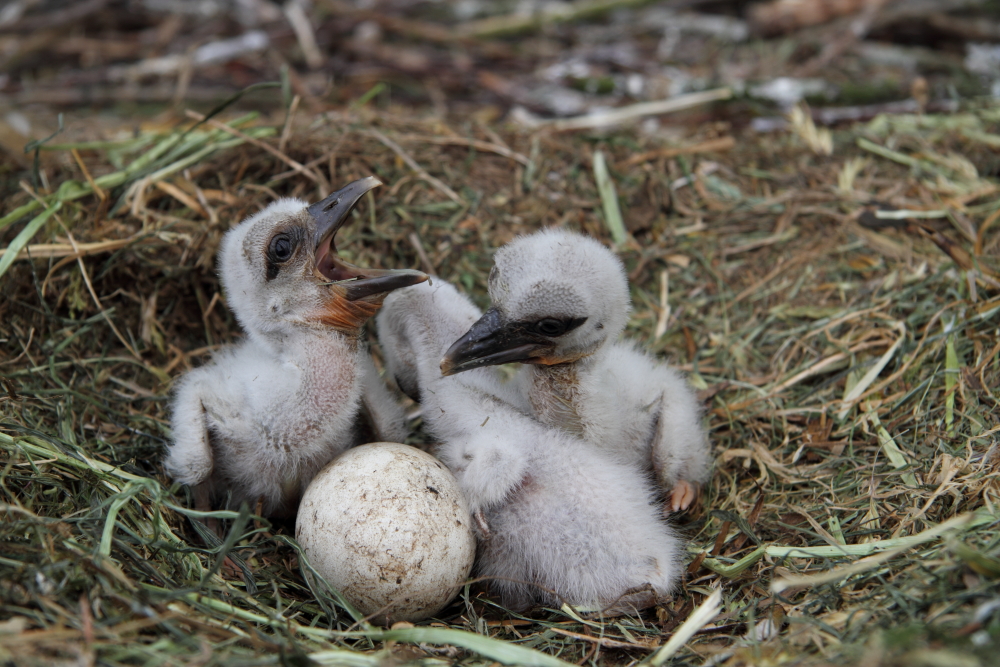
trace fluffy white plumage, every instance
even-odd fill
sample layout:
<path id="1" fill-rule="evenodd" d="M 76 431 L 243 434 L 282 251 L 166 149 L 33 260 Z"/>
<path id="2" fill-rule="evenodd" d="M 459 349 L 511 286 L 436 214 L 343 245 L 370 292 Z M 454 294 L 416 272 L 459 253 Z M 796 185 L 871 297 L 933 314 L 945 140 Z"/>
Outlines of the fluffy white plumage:
<path id="1" fill-rule="evenodd" d="M 548 230 L 520 237 L 498 250 L 488 284 L 493 307 L 449 351 L 441 367 L 450 373 L 489 363 L 526 362 L 517 380 L 534 416 L 542 423 L 576 435 L 599 448 L 615 452 L 640 471 L 653 472 L 663 490 L 671 492 L 668 504 L 674 510 L 687 508 L 697 495 L 698 486 L 708 478 L 710 463 L 709 447 L 697 398 L 680 373 L 618 338 L 626 326 L 630 305 L 627 278 L 618 257 L 594 239 L 561 230 Z"/>
<path id="2" fill-rule="evenodd" d="M 165 467 L 175 479 L 234 504 L 263 500 L 263 511 L 270 515 L 292 515 L 304 488 L 321 467 L 350 446 L 375 439 L 397 441 L 406 436 L 403 411 L 382 382 L 359 336 L 361 324 L 377 310 L 384 293 L 353 301 L 344 298 L 344 291 L 316 272 L 317 220 L 311 216 L 304 201 L 282 198 L 227 232 L 220 251 L 219 269 L 228 302 L 247 335 L 243 341 L 219 352 L 208 365 L 192 370 L 179 381 L 172 406 L 171 424 L 174 438 L 165 458 Z"/>
<path id="3" fill-rule="evenodd" d="M 480 368 L 456 377 L 441 377 L 438 361 L 448 345 L 479 317 L 478 309 L 447 283 L 438 281 L 401 290 L 389 296 L 377 320 L 379 338 L 390 369 L 405 368 L 404 375 L 417 385 L 427 428 L 441 442 L 437 454 L 455 474 L 478 521 L 479 541 L 476 575 L 491 578 L 490 585 L 508 607 L 520 609 L 537 604 L 559 605 L 564 602 L 616 612 L 649 605 L 671 592 L 680 575 L 680 543 L 650 503 L 654 491 L 645 475 L 604 450 L 596 449 L 565 432 L 542 425 L 515 406 L 525 402 L 489 368 Z"/>

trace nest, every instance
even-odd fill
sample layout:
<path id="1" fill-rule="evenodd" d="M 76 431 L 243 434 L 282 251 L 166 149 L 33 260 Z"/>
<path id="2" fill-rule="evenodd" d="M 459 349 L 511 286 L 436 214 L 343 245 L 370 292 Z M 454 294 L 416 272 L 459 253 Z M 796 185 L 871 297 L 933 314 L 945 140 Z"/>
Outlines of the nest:
<path id="1" fill-rule="evenodd" d="M 70 144 L 46 143 L 18 188 L 7 187 L 1 220 L 0 393 L 0 658 L 13 664 L 482 664 L 650 663 L 719 664 L 989 664 L 1000 645 L 995 582 L 1000 573 L 997 394 L 1000 377 L 1000 110 L 987 105 L 948 115 L 886 116 L 829 134 L 800 114 L 779 134 L 734 136 L 727 124 L 708 125 L 672 143 L 626 130 L 569 134 L 359 109 L 319 115 L 181 117 L 164 126 Z M 484 306 L 492 251 L 516 235 L 552 225 L 576 229 L 614 245 L 629 271 L 634 306 L 627 335 L 686 371 L 705 403 L 717 467 L 698 508 L 673 520 L 690 540 L 688 576 L 672 601 L 634 617 L 585 618 L 568 606 L 519 615 L 468 589 L 433 622 L 384 630 L 351 615 L 305 561 L 288 528 L 242 511 L 194 512 L 189 496 L 162 473 L 171 381 L 241 335 L 212 265 L 222 233 L 280 195 L 316 200 L 342 184 L 371 173 L 388 184 L 361 206 L 338 244 L 350 261 L 367 266 L 419 268 L 453 282 Z M 222 539 L 204 528 L 209 517 L 220 523 Z M 423 441 L 418 419 L 412 442 Z"/>

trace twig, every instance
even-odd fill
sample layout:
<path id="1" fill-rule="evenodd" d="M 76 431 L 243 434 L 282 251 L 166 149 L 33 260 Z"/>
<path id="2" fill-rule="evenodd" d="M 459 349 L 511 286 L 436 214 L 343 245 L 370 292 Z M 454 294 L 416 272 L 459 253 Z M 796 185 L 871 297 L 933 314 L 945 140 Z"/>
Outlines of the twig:
<path id="1" fill-rule="evenodd" d="M 30 245 L 18 252 L 15 260 L 46 258 L 69 258 L 74 259 L 78 256 L 84 256 L 117 250 L 132 243 L 137 243 L 143 240 L 133 237 L 122 239 L 74 244 L 64 243 L 40 244 Z M 0 252 L 0 258 L 7 253 L 9 249 L 3 248 Z"/>
<path id="2" fill-rule="evenodd" d="M 425 170 L 407 153 L 396 143 L 375 129 L 368 129 L 367 133 L 378 140 L 393 151 L 398 156 L 422 179 L 428 182 L 455 202 L 463 206 L 467 205 L 464 199 L 444 183 L 431 175 Z"/>
<path id="3" fill-rule="evenodd" d="M 74 148 L 70 151 L 81 170 L 86 180 L 102 202 L 106 200 L 107 195 L 94 180 L 88 169 L 86 167 L 78 151 Z"/>
<path id="4" fill-rule="evenodd" d="M 313 28 L 299 0 L 289 0 L 285 4 L 283 9 L 285 15 L 295 34 L 307 64 L 312 69 L 317 69 L 322 66 L 324 61 L 323 56 L 317 44 Z"/>
<path id="5" fill-rule="evenodd" d="M 728 88 L 720 88 L 707 91 L 677 96 L 666 100 L 638 103 L 605 112 L 552 121 L 543 121 L 543 126 L 547 125 L 556 131 L 567 131 L 607 127 L 623 123 L 647 116 L 670 113 L 717 101 L 727 100 L 732 97 L 732 90 Z"/>
<path id="6" fill-rule="evenodd" d="M 416 135 L 408 135 L 400 138 L 401 140 L 435 144 L 440 145 L 451 145 L 468 146 L 484 152 L 491 152 L 516 161 L 525 166 L 530 166 L 531 162 L 526 156 L 497 143 L 493 143 L 460 137 L 440 137 Z"/>
<path id="7" fill-rule="evenodd" d="M 436 275 L 437 271 L 426 252 L 420 239 L 419 236 L 416 232 L 411 232 L 407 238 L 416 251 L 421 262 L 424 271 L 431 275 Z"/>
<path id="8" fill-rule="evenodd" d="M 666 332 L 671 312 L 668 299 L 669 291 L 669 276 L 667 270 L 663 269 L 660 275 L 660 299 L 658 316 L 654 332 L 654 341 L 659 339 Z"/>
<path id="9" fill-rule="evenodd" d="M 606 648 L 650 650 L 656 647 L 646 646 L 640 644 L 621 641 L 605 637 L 589 635 L 569 631 L 554 627 L 549 627 L 548 630 L 557 634 L 572 638 L 597 644 Z"/>
<path id="10" fill-rule="evenodd" d="M 880 340 L 876 341 L 867 341 L 851 347 L 847 352 L 838 352 L 818 361 L 792 377 L 784 381 L 768 392 L 768 396 L 772 397 L 794 385 L 808 378 L 818 374 L 833 365 L 846 360 L 858 352 L 867 349 L 884 345 L 885 341 Z"/>
<path id="11" fill-rule="evenodd" d="M 692 612 L 682 625 L 675 630 L 669 641 L 656 652 L 649 660 L 648 664 L 657 667 L 664 664 L 668 660 L 693 636 L 706 625 L 718 614 L 722 598 L 721 589 L 716 589 L 699 607 Z"/>
<path id="12" fill-rule="evenodd" d="M 588 16 L 607 12 L 616 9 L 631 7 L 645 4 L 651 0 L 578 0 L 574 2 L 557 5 L 557 9 L 530 14 L 514 13 L 470 22 L 460 26 L 456 32 L 459 38 L 475 38 L 479 39 L 511 34 L 539 28 L 545 25 L 573 21 Z"/>
<path id="13" fill-rule="evenodd" d="M 671 158 L 676 156 L 712 152 L 721 152 L 731 150 L 735 145 L 735 139 L 731 136 L 726 136 L 687 146 L 657 149 L 636 155 L 626 160 L 620 164 L 620 169 L 662 158 Z"/>
<path id="14" fill-rule="evenodd" d="M 191 210 L 198 213 L 204 217 L 209 218 L 208 213 L 200 203 L 176 186 L 165 181 L 159 181 L 152 184 L 159 190 L 172 197 Z"/>
<path id="15" fill-rule="evenodd" d="M 291 135 L 294 117 L 301 101 L 301 96 L 296 94 L 293 98 L 289 106 L 284 125 L 279 142 L 278 151 L 284 152 L 287 142 Z"/>

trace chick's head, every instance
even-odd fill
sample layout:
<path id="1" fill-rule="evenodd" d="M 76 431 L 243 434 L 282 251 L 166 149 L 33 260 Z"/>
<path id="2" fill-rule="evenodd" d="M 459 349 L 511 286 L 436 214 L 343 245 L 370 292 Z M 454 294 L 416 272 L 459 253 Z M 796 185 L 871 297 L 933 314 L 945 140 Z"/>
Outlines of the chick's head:
<path id="1" fill-rule="evenodd" d="M 336 232 L 347 220 L 351 210 L 365 193 L 381 183 L 371 176 L 348 185 L 317 204 L 309 205 L 300 199 L 279 199 L 230 230 L 223 240 L 219 263 L 220 275 L 229 305 L 249 335 L 284 335 L 300 327 L 327 327 L 346 333 L 357 333 L 364 322 L 377 311 L 386 295 L 392 290 L 424 281 L 428 277 L 419 271 L 369 269 L 356 266 L 338 256 L 335 241 Z"/>
<path id="2" fill-rule="evenodd" d="M 496 252 L 488 286 L 493 305 L 472 328 L 448 350 L 442 364 L 442 372 L 451 374 L 475 367 L 516 361 L 549 365 L 571 362 L 592 354 L 624 331 L 630 308 L 627 279 L 621 262 L 612 252 L 592 238 L 559 230 L 547 230 L 516 239 Z"/>

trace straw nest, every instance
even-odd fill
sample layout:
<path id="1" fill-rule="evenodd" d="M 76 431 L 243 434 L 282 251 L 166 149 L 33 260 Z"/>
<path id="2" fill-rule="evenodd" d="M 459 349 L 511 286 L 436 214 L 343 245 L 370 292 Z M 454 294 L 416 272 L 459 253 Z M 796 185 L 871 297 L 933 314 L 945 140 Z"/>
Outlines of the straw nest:
<path id="1" fill-rule="evenodd" d="M 36 168 L 20 184 L 7 180 L 0 224 L 0 281 L 0 662 L 7 664 L 486 664 L 747 664 L 986 665 L 1000 646 L 1000 504 L 997 406 L 1000 371 L 1000 112 L 994 105 L 943 116 L 885 116 L 829 135 L 799 113 L 781 134 L 732 136 L 726 124 L 710 125 L 674 144 L 627 130 L 568 134 L 355 109 L 316 117 L 187 117 L 118 138 L 41 147 Z M 340 245 L 353 261 L 374 266 L 422 268 L 455 282 L 483 306 L 492 250 L 519 234 L 554 224 L 580 230 L 614 245 L 630 272 L 634 308 L 627 334 L 687 371 L 706 404 L 717 466 L 700 508 L 675 520 L 690 539 L 690 565 L 682 590 L 668 603 L 639 617 L 585 618 L 569 607 L 516 615 L 469 589 L 434 622 L 388 630 L 371 628 L 314 574 L 285 527 L 244 512 L 213 512 L 224 538 L 217 538 L 161 468 L 171 380 L 240 336 L 212 266 L 224 230 L 280 195 L 317 199 L 341 183 L 374 173 L 388 184 L 361 206 Z M 721 590 L 718 614 L 702 605 Z"/>

